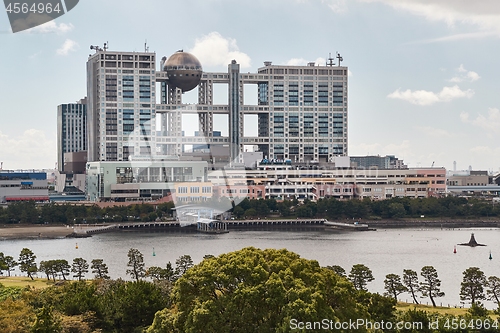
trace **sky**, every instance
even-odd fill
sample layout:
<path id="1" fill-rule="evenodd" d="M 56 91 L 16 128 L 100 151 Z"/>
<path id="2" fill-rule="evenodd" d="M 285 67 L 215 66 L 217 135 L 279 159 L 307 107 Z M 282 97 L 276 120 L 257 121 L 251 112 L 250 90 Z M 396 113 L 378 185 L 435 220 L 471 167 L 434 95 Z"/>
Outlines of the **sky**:
<path id="1" fill-rule="evenodd" d="M 470 1 L 458 0 L 196 0 L 172 1 L 150 0 L 133 1 L 114 0 L 84 0 L 68 13 L 44 25 L 19 33 L 12 33 L 6 12 L 0 10 L 0 157 L 4 170 L 54 168 L 56 160 L 56 121 L 57 105 L 77 101 L 86 95 L 86 62 L 91 51 L 88 46 L 108 44 L 111 51 L 143 51 L 145 42 L 159 57 L 168 56 L 180 49 L 193 53 L 201 62 L 205 71 L 227 71 L 227 64 L 234 59 L 240 64 L 242 72 L 256 72 L 265 60 L 278 64 L 305 65 L 309 62 L 323 63 L 329 54 L 340 53 L 349 69 L 348 153 L 352 156 L 367 155 L 395 155 L 412 167 L 442 166 L 452 170 L 454 160 L 458 169 L 488 170 L 494 172 L 500 171 L 500 68 L 497 64 L 500 38 L 500 2 L 493 0 Z"/>

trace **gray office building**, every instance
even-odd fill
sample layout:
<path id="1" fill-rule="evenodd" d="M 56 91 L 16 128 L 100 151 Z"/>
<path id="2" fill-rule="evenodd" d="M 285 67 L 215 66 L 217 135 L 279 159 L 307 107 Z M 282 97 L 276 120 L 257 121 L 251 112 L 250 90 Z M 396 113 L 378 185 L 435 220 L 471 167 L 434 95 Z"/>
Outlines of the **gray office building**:
<path id="1" fill-rule="evenodd" d="M 88 162 L 97 161 L 128 161 L 130 155 L 151 157 L 155 155 L 155 100 L 154 96 L 155 86 L 155 53 L 145 52 L 115 52 L 102 48 L 92 46 L 96 53 L 91 55 L 87 61 L 88 131 L 89 138 L 88 149 Z"/>
<path id="2" fill-rule="evenodd" d="M 201 63 L 192 55 L 182 50 L 160 60 L 160 70 L 155 70 L 156 53 L 146 52 L 112 52 L 105 48 L 93 47 L 96 53 L 90 56 L 87 63 L 88 121 L 89 146 L 88 151 L 88 161 L 127 161 L 131 155 L 156 159 L 183 155 L 187 150 L 184 146 L 214 148 L 219 145 L 228 149 L 230 163 L 243 163 L 242 153 L 250 147 L 258 147 L 265 157 L 273 159 L 289 159 L 296 162 L 331 162 L 335 156 L 347 156 L 348 68 L 339 64 L 342 59 L 339 54 L 337 65 L 332 58 L 325 64 L 308 63 L 303 66 L 274 65 L 268 61 L 255 73 L 241 73 L 239 64 L 234 60 L 228 66 L 227 72 L 203 72 Z M 196 114 L 198 118 L 198 135 L 184 136 L 182 120 L 184 114 Z M 214 115 L 227 115 L 229 136 L 220 136 L 214 125 Z M 251 136 L 244 136 L 245 118 L 249 114 L 258 120 L 258 134 Z M 214 103 L 215 85 L 226 85 L 228 90 L 228 102 L 223 104 Z M 248 84 L 255 86 L 258 93 L 257 99 L 253 105 L 245 104 L 245 88 Z M 183 93 L 196 88 L 198 97 L 197 104 L 183 104 Z M 159 90 L 158 105 L 155 96 L 156 83 Z M 156 123 L 162 124 L 157 134 Z"/>
<path id="3" fill-rule="evenodd" d="M 62 104 L 57 107 L 57 167 L 60 172 L 64 172 L 64 153 L 74 153 L 88 150 L 87 149 L 87 118 L 86 97 L 75 103 Z"/>

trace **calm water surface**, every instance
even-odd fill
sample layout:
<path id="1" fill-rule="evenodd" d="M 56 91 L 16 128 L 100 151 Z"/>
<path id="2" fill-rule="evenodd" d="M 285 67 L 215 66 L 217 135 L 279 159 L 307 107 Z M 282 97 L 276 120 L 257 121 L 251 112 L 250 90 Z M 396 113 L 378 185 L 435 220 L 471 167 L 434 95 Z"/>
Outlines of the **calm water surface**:
<path id="1" fill-rule="evenodd" d="M 191 233 L 158 233 L 128 232 L 103 234 L 84 239 L 14 240 L 0 241 L 0 251 L 17 258 L 23 247 L 28 247 L 36 254 L 38 264 L 41 260 L 66 259 L 71 263 L 74 258 L 81 257 L 89 261 L 101 257 L 108 266 L 112 278 L 126 278 L 127 251 L 131 248 L 137 248 L 143 253 L 146 266 L 165 266 L 168 261 L 174 263 L 177 258 L 185 254 L 190 254 L 196 264 L 200 262 L 205 254 L 217 255 L 250 246 L 261 248 L 285 248 L 299 254 L 304 258 L 317 260 L 322 266 L 331 265 L 340 265 L 348 272 L 352 265 L 360 263 L 367 265 L 373 272 L 375 280 L 367 285 L 370 291 L 383 293 L 385 275 L 391 273 L 402 275 L 403 269 L 413 269 L 419 273 L 422 266 L 431 265 L 436 268 L 446 296 L 437 300 L 444 305 L 460 305 L 459 293 L 463 270 L 473 266 L 478 267 L 488 276 L 493 275 L 500 276 L 500 229 L 382 229 L 366 232 L 335 232 L 318 230 L 310 231 L 232 231 L 226 234 L 214 235 Z M 474 248 L 457 246 L 457 254 L 452 253 L 455 244 L 468 242 L 471 232 L 474 232 L 477 241 L 488 246 Z M 408 294 L 401 294 L 401 300 L 412 300 Z M 490 250 L 494 259 L 489 260 Z M 493 307 L 492 303 L 487 303 L 489 308 Z M 424 304 L 429 299 L 423 299 Z"/>

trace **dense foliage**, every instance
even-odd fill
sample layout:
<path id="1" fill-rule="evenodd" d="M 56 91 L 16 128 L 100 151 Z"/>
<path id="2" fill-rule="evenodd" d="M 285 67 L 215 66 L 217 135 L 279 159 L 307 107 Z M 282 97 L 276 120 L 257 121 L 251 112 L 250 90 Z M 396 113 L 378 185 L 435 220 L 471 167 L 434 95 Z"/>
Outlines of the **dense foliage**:
<path id="1" fill-rule="evenodd" d="M 447 197 L 439 198 L 413 198 L 405 197 L 377 201 L 373 201 L 367 198 L 362 200 L 355 199 L 346 201 L 339 200 L 332 198 L 327 198 L 316 201 L 305 200 L 301 202 L 294 200 L 277 201 L 273 199 L 250 200 L 245 199 L 232 209 L 233 216 L 237 218 L 248 218 L 273 216 L 289 218 L 309 218 L 313 217 L 335 219 L 389 219 L 416 218 L 423 215 L 428 218 L 475 218 L 500 217 L 500 205 L 495 205 L 490 201 L 472 198 Z M 101 209 L 97 206 L 85 206 L 65 204 L 61 205 L 51 203 L 44 205 L 38 206 L 33 202 L 10 203 L 5 209 L 0 209 L 0 224 L 23 223 L 61 223 L 65 224 L 107 222 L 146 221 L 152 221 L 171 217 L 174 204 L 170 202 L 157 205 L 143 204 L 109 207 Z M 204 204 L 217 206 L 216 202 L 204 202 Z"/>
<path id="2" fill-rule="evenodd" d="M 38 270 L 57 283 L 44 289 L 5 287 L 0 283 L 0 333 L 44 332 L 57 333 L 89 333 L 232 332 L 236 333 L 267 332 L 303 332 L 328 331 L 353 332 L 500 332 L 498 320 L 479 302 L 486 297 L 498 303 L 500 286 L 498 277 L 490 276 L 487 280 L 480 268 L 472 267 L 464 271 L 460 296 L 472 304 L 465 315 L 441 314 L 423 311 L 415 308 L 399 312 L 395 307 L 398 295 L 412 288 L 412 294 L 430 298 L 435 306 L 434 298 L 442 296 L 437 272 L 433 266 L 423 266 L 420 276 L 414 271 L 405 268 L 402 278 L 397 274 L 387 274 L 384 281 L 387 297 L 367 291 L 367 283 L 374 279 L 370 269 L 362 264 L 353 265 L 348 276 L 341 266 L 320 267 L 317 261 L 304 259 L 288 250 L 246 248 L 218 256 L 206 255 L 201 263 L 194 265 L 190 255 L 183 255 L 176 260 L 175 267 L 169 262 L 165 267 L 144 267 L 141 252 L 130 248 L 128 270 L 133 281 L 111 280 L 107 274 L 107 267 L 102 259 L 93 259 L 91 268 L 96 280 L 84 281 L 89 265 L 83 258 L 75 258 L 72 265 L 62 259 L 40 261 Z M 306 325 L 324 324 L 328 324 L 364 321 L 362 325 L 355 328 L 312 328 Z M 415 323 L 422 326 L 378 329 L 372 325 L 383 323 Z M 20 262 L 35 260 L 36 256 L 27 247 L 21 251 Z M 71 269 L 75 281 L 64 281 Z M 25 270 L 25 275 L 37 273 L 32 270 Z M 31 263 L 28 267 L 36 267 L 36 263 Z"/>
<path id="3" fill-rule="evenodd" d="M 299 321 L 321 321 L 324 317 L 343 321 L 370 317 L 370 313 L 357 300 L 357 292 L 347 280 L 335 274 L 332 270 L 320 267 L 316 261 L 303 259 L 294 253 L 284 250 L 246 248 L 239 251 L 228 253 L 215 258 L 206 259 L 186 272 L 175 284 L 172 294 L 173 302 L 172 306 L 157 313 L 149 333 L 164 332 L 232 332 L 236 333 L 263 332 L 290 332 L 290 320 L 295 319 Z"/>

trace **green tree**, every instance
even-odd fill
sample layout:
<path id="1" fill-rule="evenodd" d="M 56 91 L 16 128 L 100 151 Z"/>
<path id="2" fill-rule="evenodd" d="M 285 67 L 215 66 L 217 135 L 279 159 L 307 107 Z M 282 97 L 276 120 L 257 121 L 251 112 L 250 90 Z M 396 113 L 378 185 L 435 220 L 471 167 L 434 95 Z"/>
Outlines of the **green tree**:
<path id="1" fill-rule="evenodd" d="M 488 291 L 487 289 L 488 300 L 495 301 L 499 309 L 500 309 L 500 278 L 496 276 L 490 276 L 488 279 L 487 283 Z"/>
<path id="2" fill-rule="evenodd" d="M 394 202 L 389 204 L 389 215 L 394 218 L 401 218 L 405 217 L 406 213 L 406 211 L 403 204 L 402 203 L 398 203 Z"/>
<path id="3" fill-rule="evenodd" d="M 484 305 L 478 302 L 474 302 L 471 306 L 467 311 L 472 317 L 488 318 L 488 314 L 489 312 Z"/>
<path id="4" fill-rule="evenodd" d="M 317 261 L 302 259 L 297 254 L 284 250 L 245 248 L 239 251 L 229 253 L 206 260 L 188 270 L 176 283 L 172 292 L 173 304 L 167 308 L 156 313 L 153 324 L 147 331 L 148 333 L 171 332 L 237 333 L 260 332 L 290 332 L 290 322 L 292 318 L 298 321 L 319 321 L 325 318 L 334 318 L 341 321 L 357 318 L 366 318 L 367 314 L 364 306 L 356 303 L 356 292 L 351 283 L 337 275 L 331 270 L 320 267 Z"/>
<path id="5" fill-rule="evenodd" d="M 407 289 L 403 284 L 401 281 L 401 277 L 399 275 L 395 274 L 387 274 L 385 279 L 384 282 L 386 292 L 385 295 L 388 296 L 393 297 L 397 303 L 397 297 L 402 293 L 406 291 L 407 291 Z"/>
<path id="6" fill-rule="evenodd" d="M 5 261 L 5 256 L 3 252 L 0 252 L 0 275 L 4 274 L 2 272 L 2 271 L 7 270 L 7 265 Z"/>
<path id="7" fill-rule="evenodd" d="M 240 206 L 239 205 L 237 206 L 233 209 L 233 214 L 236 218 L 240 218 L 245 214 L 245 210 Z"/>
<path id="8" fill-rule="evenodd" d="M 156 266 L 152 266 L 147 269 L 145 273 L 145 277 L 149 277 L 156 281 L 160 281 L 165 279 L 166 275 L 166 269 Z"/>
<path id="9" fill-rule="evenodd" d="M 193 263 L 192 259 L 190 255 L 183 255 L 177 259 L 176 262 L 176 266 L 175 273 L 177 277 L 179 277 L 183 275 L 186 271 L 192 267 L 193 267 Z"/>
<path id="10" fill-rule="evenodd" d="M 418 281 L 418 276 L 417 272 L 410 269 L 404 269 L 403 272 L 403 283 L 412 297 L 415 304 L 419 304 L 419 303 L 416 297 L 416 293 L 420 290 L 420 285 Z"/>
<path id="11" fill-rule="evenodd" d="M 14 259 L 12 256 L 5 256 L 4 259 L 5 270 L 8 272 L 8 276 L 10 277 L 12 272 L 18 264 Z"/>
<path id="12" fill-rule="evenodd" d="M 143 254 L 137 249 L 131 248 L 128 253 L 128 256 L 129 260 L 127 265 L 131 269 L 127 269 L 126 273 L 130 275 L 134 279 L 138 282 L 141 278 L 145 277 L 145 266 Z"/>
<path id="13" fill-rule="evenodd" d="M 36 256 L 31 250 L 27 248 L 23 248 L 20 253 L 19 259 L 18 259 L 20 271 L 26 273 L 33 281 L 33 275 L 36 274 L 37 270 L 37 266 L 35 260 L 36 260 Z"/>
<path id="14" fill-rule="evenodd" d="M 108 274 L 108 270 L 107 266 L 103 261 L 103 259 L 94 259 L 91 261 L 91 265 L 92 273 L 95 274 L 95 278 L 100 279 L 110 279 L 109 275 Z"/>
<path id="15" fill-rule="evenodd" d="M 435 298 L 442 297 L 446 294 L 440 290 L 441 282 L 439 278 L 438 279 L 438 274 L 436 270 L 433 266 L 424 266 L 421 270 L 421 275 L 424 279 L 424 281 L 420 283 L 419 291 L 421 292 L 423 297 L 429 297 L 434 307 L 436 307 Z"/>
<path id="16" fill-rule="evenodd" d="M 55 272 L 60 274 L 65 281 L 67 280 L 66 277 L 70 275 L 71 266 L 66 259 L 58 259 L 53 262 Z"/>
<path id="17" fill-rule="evenodd" d="M 356 289 L 366 291 L 366 287 L 367 283 L 373 281 L 374 279 L 372 272 L 368 267 L 362 264 L 357 264 L 353 265 L 348 277 L 348 278 L 353 284 Z"/>
<path id="18" fill-rule="evenodd" d="M 104 332 L 123 333 L 128 333 L 143 332 L 142 328 L 146 327 L 152 323 L 155 313 L 163 309 L 169 305 L 169 296 L 156 284 L 141 280 L 132 282 L 120 280 L 101 280 L 97 281 L 97 298 L 98 308 L 103 319 L 103 323 L 100 326 Z"/>
<path id="19" fill-rule="evenodd" d="M 88 263 L 85 259 L 81 258 L 74 258 L 73 261 L 71 272 L 75 273 L 72 277 L 76 277 L 80 282 L 82 279 L 88 271 L 89 264 Z"/>
<path id="20" fill-rule="evenodd" d="M 417 326 L 399 330 L 398 332 L 405 333 L 433 333 L 438 331 L 431 329 L 430 323 L 436 321 L 437 314 L 431 314 L 424 310 L 419 310 L 415 307 L 405 311 L 399 312 L 397 317 L 396 322 L 409 323 L 416 323 L 417 325 L 421 325 L 421 327 Z"/>
<path id="21" fill-rule="evenodd" d="M 487 280 L 485 274 L 477 267 L 470 267 L 463 272 L 463 280 L 461 284 L 460 297 L 461 300 L 469 300 L 473 305 L 479 300 L 484 300 L 485 298 L 484 290 L 483 286 L 487 285 Z"/>
<path id="22" fill-rule="evenodd" d="M 36 314 L 36 318 L 31 330 L 32 333 L 58 333 L 62 331 L 60 320 L 53 312 L 52 308 L 48 306 L 43 306 Z"/>
<path id="23" fill-rule="evenodd" d="M 170 282 L 175 282 L 176 278 L 177 278 L 176 273 L 171 262 L 169 261 L 166 265 L 166 267 L 164 271 L 165 279 L 166 280 Z"/>
<path id="24" fill-rule="evenodd" d="M 46 274 L 47 280 L 50 280 L 51 272 L 49 268 L 48 263 L 47 261 L 41 261 L 39 265 L 38 271 Z"/>
<path id="25" fill-rule="evenodd" d="M 252 208 L 245 210 L 245 216 L 249 217 L 253 217 L 257 215 L 257 211 L 253 208 Z"/>
<path id="26" fill-rule="evenodd" d="M 346 272 L 344 268 L 338 265 L 334 265 L 330 266 L 326 266 L 326 268 L 331 270 L 335 272 L 336 274 L 345 278 L 347 277 L 346 274 Z"/>

